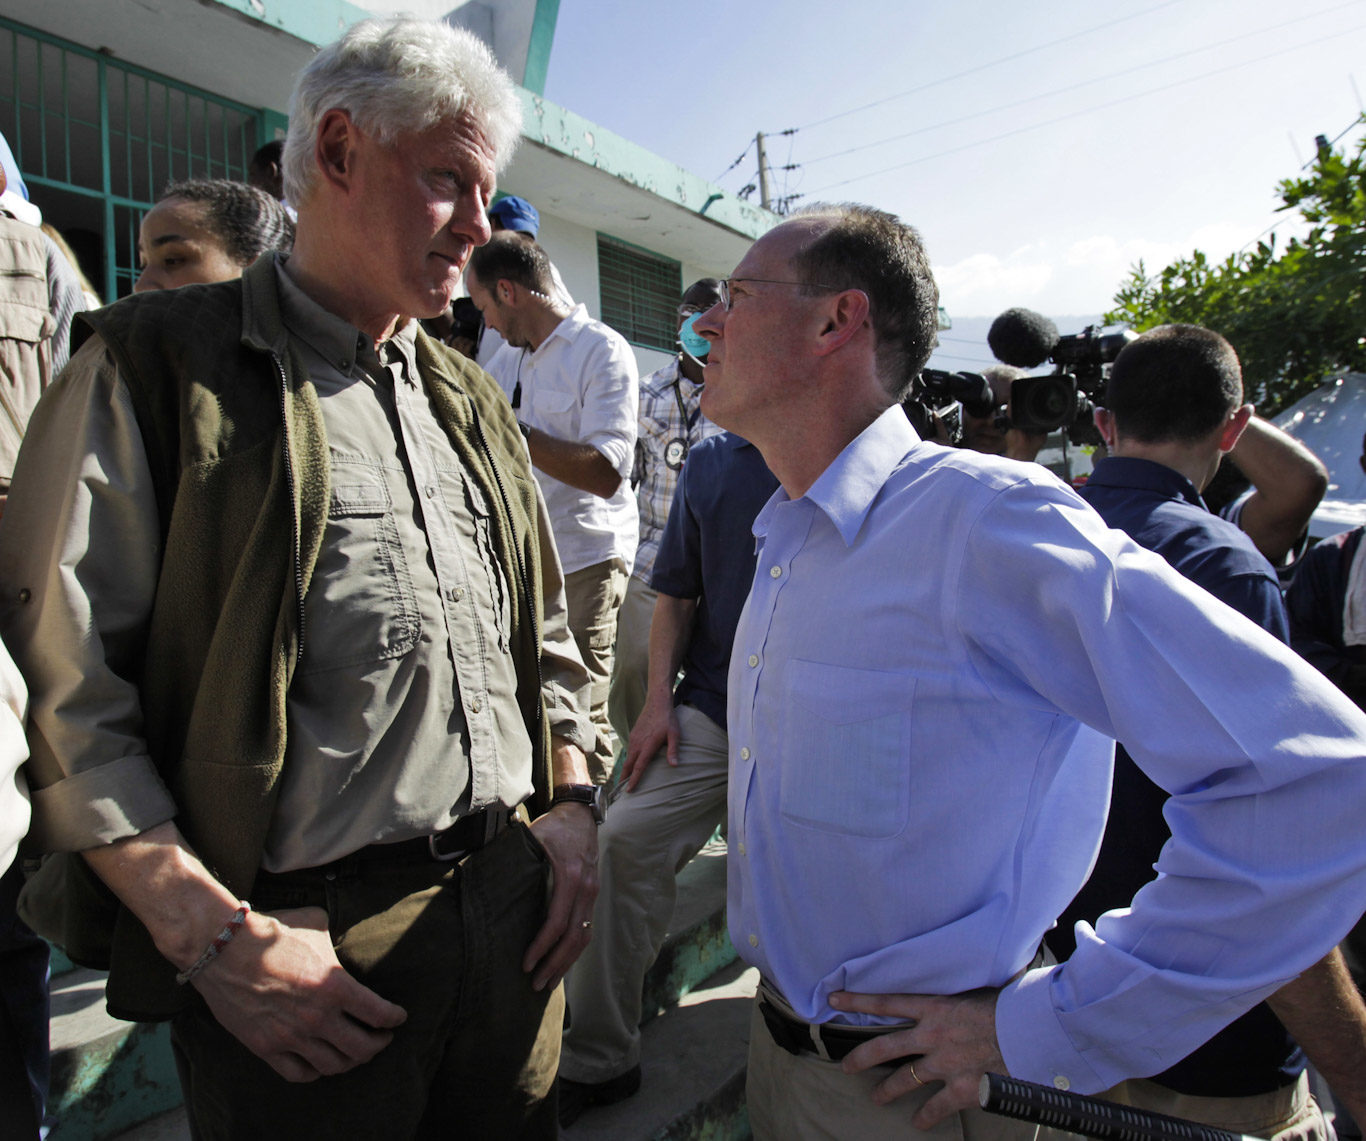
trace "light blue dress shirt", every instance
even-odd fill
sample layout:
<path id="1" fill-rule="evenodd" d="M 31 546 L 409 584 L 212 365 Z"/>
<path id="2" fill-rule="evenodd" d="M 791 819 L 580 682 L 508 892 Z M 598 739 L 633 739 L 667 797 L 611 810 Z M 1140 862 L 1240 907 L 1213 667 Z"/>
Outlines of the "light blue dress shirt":
<path id="1" fill-rule="evenodd" d="M 1085 503 L 1042 468 L 922 443 L 895 406 L 856 438 L 798 501 L 778 490 L 753 525 L 761 546 L 752 593 L 739 623 L 729 677 L 730 807 L 729 926 L 735 944 L 809 1021 L 831 1020 L 830 992 L 950 993 L 1003 985 L 996 1027 L 1012 1075 L 1087 1093 L 1163 1069 L 1325 953 L 1366 909 L 1366 845 L 1359 825 L 1366 796 L 1366 717 L 1285 647 L 1102 522 Z M 1123 739 L 1148 775 L 1173 794 L 1167 813 L 1174 834 L 1158 865 L 1162 877 L 1139 893 L 1132 908 L 1079 927 L 1078 952 L 1064 965 L 1025 973 L 1045 931 L 1086 879 L 1104 827 L 1113 757 L 1111 738 Z"/>

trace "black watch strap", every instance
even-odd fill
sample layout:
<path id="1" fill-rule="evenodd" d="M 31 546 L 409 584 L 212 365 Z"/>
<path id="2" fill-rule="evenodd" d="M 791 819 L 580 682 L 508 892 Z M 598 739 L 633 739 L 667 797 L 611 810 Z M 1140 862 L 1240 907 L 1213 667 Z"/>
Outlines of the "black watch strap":
<path id="1" fill-rule="evenodd" d="M 604 786 L 589 784 L 558 784 L 554 788 L 551 802 L 552 806 L 564 803 L 581 803 L 589 808 L 596 824 L 602 824 L 605 817 L 606 799 Z"/>

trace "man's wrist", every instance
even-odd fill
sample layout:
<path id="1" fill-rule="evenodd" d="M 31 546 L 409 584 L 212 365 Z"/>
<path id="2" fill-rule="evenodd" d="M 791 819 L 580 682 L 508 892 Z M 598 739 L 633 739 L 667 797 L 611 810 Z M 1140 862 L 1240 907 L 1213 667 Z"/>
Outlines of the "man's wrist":
<path id="1" fill-rule="evenodd" d="M 589 811 L 595 823 L 601 825 L 605 819 L 606 801 L 604 786 L 589 784 L 568 783 L 555 785 L 551 802 L 552 808 L 567 804 L 580 805 Z"/>

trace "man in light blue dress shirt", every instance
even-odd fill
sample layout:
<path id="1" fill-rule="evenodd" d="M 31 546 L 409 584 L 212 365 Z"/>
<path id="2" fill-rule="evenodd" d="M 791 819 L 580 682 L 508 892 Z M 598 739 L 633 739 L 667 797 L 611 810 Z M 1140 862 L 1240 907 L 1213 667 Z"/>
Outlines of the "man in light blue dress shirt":
<path id="1" fill-rule="evenodd" d="M 756 443 L 781 485 L 753 527 L 760 546 L 755 582 L 738 628 L 729 677 L 730 931 L 741 954 L 765 976 L 751 1036 L 748 1099 L 756 1137 L 901 1137 L 960 1125 L 973 1138 L 1028 1135 L 1031 1129 L 975 1110 L 980 1074 L 994 1071 L 1085 1093 L 1161 1070 L 1323 955 L 1366 907 L 1359 807 L 1366 792 L 1366 718 L 1283 646 L 1104 523 L 1043 468 L 920 442 L 896 404 L 933 347 L 937 293 L 919 235 L 892 216 L 862 207 L 820 207 L 786 221 L 754 245 L 696 328 L 710 340 L 703 414 Z M 1066 965 L 1038 965 L 1039 941 L 1088 874 L 1105 823 L 1115 738 L 1135 743 L 1134 760 L 1168 793 L 1172 840 L 1132 907 L 1078 927 L 1078 949 Z"/>

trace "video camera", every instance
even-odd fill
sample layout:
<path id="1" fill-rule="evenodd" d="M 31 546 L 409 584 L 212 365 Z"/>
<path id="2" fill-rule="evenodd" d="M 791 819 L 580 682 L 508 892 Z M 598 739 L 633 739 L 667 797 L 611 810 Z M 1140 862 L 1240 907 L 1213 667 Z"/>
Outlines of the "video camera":
<path id="1" fill-rule="evenodd" d="M 1045 433 L 1064 427 L 1072 444 L 1101 444 L 1091 413 L 1103 394 L 1109 366 L 1127 344 L 1138 336 L 1130 330 L 1106 334 L 1089 325 L 1082 333 L 1060 337 L 1053 322 L 1027 309 L 1010 309 L 995 319 L 988 334 L 988 343 L 997 359 L 1016 367 L 1033 368 L 1047 360 L 1056 365 L 1053 373 L 1020 378 L 1013 382 L 1010 395 L 1010 425 L 1032 433 Z"/>
<path id="2" fill-rule="evenodd" d="M 914 381 L 908 394 L 902 401 L 902 408 L 921 439 L 940 439 L 954 446 L 961 444 L 963 437 L 962 413 L 984 417 L 993 414 L 996 404 L 990 383 L 986 377 L 977 373 L 924 369 Z"/>

